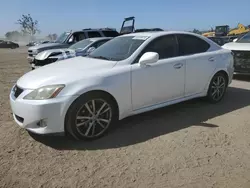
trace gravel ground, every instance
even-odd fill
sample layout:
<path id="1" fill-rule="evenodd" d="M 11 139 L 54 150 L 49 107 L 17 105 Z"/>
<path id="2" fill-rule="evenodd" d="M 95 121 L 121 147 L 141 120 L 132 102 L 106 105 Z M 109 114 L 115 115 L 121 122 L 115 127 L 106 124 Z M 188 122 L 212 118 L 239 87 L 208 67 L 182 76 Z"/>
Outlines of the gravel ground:
<path id="1" fill-rule="evenodd" d="M 198 99 L 128 118 L 120 122 L 116 129 L 106 136 L 93 142 L 81 142 L 58 136 L 43 136 L 31 135 L 26 131 L 18 127 L 13 121 L 10 109 L 8 96 L 11 87 L 20 76 L 30 70 L 26 58 L 26 48 L 12 50 L 0 49 L 0 162 L 0 187 L 26 187 L 101 187 L 135 187 L 144 188 L 151 187 L 196 188 L 216 187 L 223 188 L 250 188 L 250 182 L 250 106 L 250 83 L 248 77 L 237 77 L 230 86 L 224 100 L 220 103 L 215 105 L 209 104 L 204 100 Z"/>

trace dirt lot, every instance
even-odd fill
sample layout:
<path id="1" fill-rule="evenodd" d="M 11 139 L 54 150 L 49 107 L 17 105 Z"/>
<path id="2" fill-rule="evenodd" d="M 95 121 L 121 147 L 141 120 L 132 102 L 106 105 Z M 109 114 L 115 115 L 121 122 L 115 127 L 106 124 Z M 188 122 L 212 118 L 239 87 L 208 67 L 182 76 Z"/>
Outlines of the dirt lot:
<path id="1" fill-rule="evenodd" d="M 28 134 L 25 130 L 19 128 L 12 119 L 8 98 L 10 88 L 21 75 L 29 70 L 28 64 L 26 60 L 26 48 L 13 50 L 0 50 L 0 166 L 0 187 L 79 187 L 116 187 L 138 187 L 143 188 L 150 187 L 207 188 L 205 187 L 250 188 L 250 81 L 245 77 L 239 77 L 233 81 L 224 100 L 219 104 L 213 105 L 201 100 L 195 100 L 129 118 L 121 122 L 114 131 L 99 140 L 92 142 L 77 142 L 64 137 L 36 136 Z"/>

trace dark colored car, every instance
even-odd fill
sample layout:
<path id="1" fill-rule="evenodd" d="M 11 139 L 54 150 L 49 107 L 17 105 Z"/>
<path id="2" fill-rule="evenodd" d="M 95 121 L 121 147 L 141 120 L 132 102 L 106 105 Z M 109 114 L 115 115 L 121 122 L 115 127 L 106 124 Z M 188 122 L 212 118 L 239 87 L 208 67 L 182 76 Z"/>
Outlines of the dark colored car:
<path id="1" fill-rule="evenodd" d="M 19 45 L 18 44 L 11 41 L 0 41 L 0 48 L 9 48 L 14 49 L 19 47 Z"/>

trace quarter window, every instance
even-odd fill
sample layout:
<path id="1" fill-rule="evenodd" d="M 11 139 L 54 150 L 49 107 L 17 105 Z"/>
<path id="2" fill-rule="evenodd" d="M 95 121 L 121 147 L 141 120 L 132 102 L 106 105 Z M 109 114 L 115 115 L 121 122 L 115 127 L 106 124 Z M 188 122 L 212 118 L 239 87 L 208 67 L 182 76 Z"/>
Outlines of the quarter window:
<path id="1" fill-rule="evenodd" d="M 88 37 L 90 38 L 101 37 L 101 34 L 99 32 L 95 31 L 92 31 L 88 32 Z"/>
<path id="2" fill-rule="evenodd" d="M 181 34 L 177 35 L 179 47 L 179 55 L 188 55 L 200 53 L 206 52 L 210 47 L 210 45 L 205 41 L 195 36 L 189 35 L 188 35 Z"/>

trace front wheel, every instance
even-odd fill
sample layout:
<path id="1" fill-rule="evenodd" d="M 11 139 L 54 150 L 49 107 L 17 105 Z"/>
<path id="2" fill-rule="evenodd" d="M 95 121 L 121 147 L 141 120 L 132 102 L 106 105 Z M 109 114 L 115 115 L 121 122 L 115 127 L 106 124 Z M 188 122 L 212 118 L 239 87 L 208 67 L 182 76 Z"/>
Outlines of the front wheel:
<path id="1" fill-rule="evenodd" d="M 83 95 L 80 97 L 72 104 L 67 113 L 65 121 L 65 127 L 67 132 L 71 134 L 74 138 L 78 139 L 87 140 L 92 140 L 100 137 L 107 133 L 111 126 L 117 121 L 118 117 L 117 109 L 115 104 L 113 100 L 108 96 L 97 93 Z"/>
<path id="2" fill-rule="evenodd" d="M 220 101 L 221 101 L 225 94 L 227 87 L 228 82 L 227 79 L 226 75 L 222 73 L 218 73 L 216 74 L 215 74 L 210 83 L 207 95 L 208 100 L 212 103 L 216 103 Z"/>

